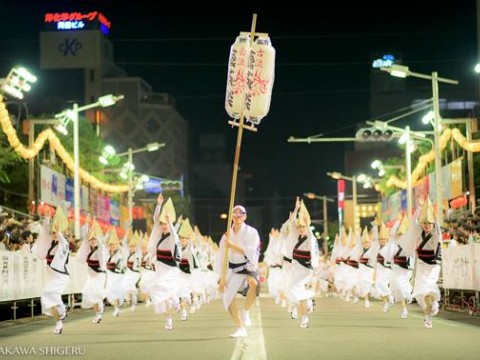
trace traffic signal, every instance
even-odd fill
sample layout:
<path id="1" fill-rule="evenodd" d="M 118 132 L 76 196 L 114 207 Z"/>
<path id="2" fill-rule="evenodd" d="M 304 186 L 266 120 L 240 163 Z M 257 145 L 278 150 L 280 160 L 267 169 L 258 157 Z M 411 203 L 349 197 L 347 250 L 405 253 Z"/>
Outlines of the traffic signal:
<path id="1" fill-rule="evenodd" d="M 182 190 L 182 182 L 180 181 L 173 181 L 168 180 L 160 182 L 160 185 L 163 191 L 164 190 Z"/>
<path id="2" fill-rule="evenodd" d="M 389 141 L 393 139 L 393 131 L 389 129 L 383 130 L 373 127 L 369 128 L 362 128 L 357 131 L 355 136 L 358 141 Z"/>

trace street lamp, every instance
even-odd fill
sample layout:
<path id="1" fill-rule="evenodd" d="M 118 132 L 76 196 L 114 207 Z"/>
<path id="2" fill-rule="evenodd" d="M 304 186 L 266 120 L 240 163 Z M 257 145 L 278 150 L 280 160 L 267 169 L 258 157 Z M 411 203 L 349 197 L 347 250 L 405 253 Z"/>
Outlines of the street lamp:
<path id="1" fill-rule="evenodd" d="M 349 177 L 341 174 L 342 173 L 336 172 L 327 172 L 327 175 L 337 180 L 342 179 L 353 182 L 352 183 L 352 193 L 353 213 L 353 228 L 355 229 L 356 226 L 355 221 L 356 215 L 355 217 L 357 206 L 357 180 L 356 176 Z"/>
<path id="2" fill-rule="evenodd" d="M 102 151 L 102 153 L 99 157 L 99 161 L 104 165 L 108 165 L 109 159 L 110 158 L 116 154 L 115 149 L 110 145 L 106 145 Z"/>
<path id="3" fill-rule="evenodd" d="M 377 178 L 373 178 L 370 176 L 362 173 L 356 177 L 357 183 L 362 183 L 364 189 L 369 189 L 373 188 L 377 191 L 379 191 L 377 186 L 378 182 L 382 179 Z"/>
<path id="4" fill-rule="evenodd" d="M 128 165 L 128 205 L 129 223 L 131 227 L 133 223 L 133 197 L 134 193 L 133 174 L 134 167 L 133 162 L 133 155 L 142 152 L 146 152 L 146 151 L 150 152 L 155 151 L 166 145 L 167 144 L 155 142 L 145 145 L 147 146 L 137 149 L 129 148 L 127 152 L 120 153 L 116 156 L 128 156 L 127 167 Z"/>
<path id="5" fill-rule="evenodd" d="M 404 78 L 408 76 L 411 76 L 424 79 L 431 80 L 432 84 L 433 111 L 434 113 L 434 140 L 436 189 L 437 217 L 440 224 L 443 224 L 443 193 L 441 167 L 442 167 L 440 144 L 440 126 L 441 118 L 440 114 L 439 95 L 438 82 L 457 85 L 459 81 L 451 79 L 438 77 L 437 72 L 432 72 L 431 75 L 413 72 L 409 70 L 409 66 L 394 64 L 390 67 L 382 67 L 381 70 L 389 73 L 393 76 Z"/>
<path id="6" fill-rule="evenodd" d="M 54 117 L 59 118 L 67 118 L 73 121 L 74 129 L 74 182 L 74 230 L 76 239 L 80 239 L 80 192 L 79 161 L 79 135 L 78 116 L 79 112 L 84 111 L 98 107 L 107 107 L 113 105 L 118 101 L 124 98 L 124 95 L 115 96 L 110 94 L 98 98 L 97 102 L 78 107 L 78 103 L 74 103 L 72 109 L 66 110 Z"/>
<path id="7" fill-rule="evenodd" d="M 314 193 L 308 192 L 310 193 L 304 193 L 303 195 L 312 200 L 322 200 L 323 202 L 323 223 L 324 227 L 323 228 L 324 238 L 326 241 L 328 234 L 328 220 L 327 205 L 327 201 L 330 202 L 335 202 L 335 200 L 324 195 L 323 196 L 319 196 Z"/>
<path id="8" fill-rule="evenodd" d="M 31 90 L 31 85 L 29 84 L 37 81 L 37 77 L 30 73 L 29 71 L 22 67 L 15 68 L 12 68 L 6 78 L 0 80 L 0 86 L 1 92 L 18 99 L 23 99 L 23 92 L 27 92 Z"/>
<path id="9" fill-rule="evenodd" d="M 403 165 L 390 165 L 382 164 L 384 163 L 380 160 L 376 159 L 371 164 L 371 168 L 378 171 L 378 175 L 379 177 L 383 177 L 385 174 L 385 170 L 390 169 L 400 169 L 403 171 L 405 171 L 405 166 Z"/>
<path id="10" fill-rule="evenodd" d="M 411 166 L 411 154 L 413 151 L 413 143 L 412 138 L 430 141 L 434 149 L 435 145 L 431 139 L 427 138 L 423 132 L 411 131 L 409 126 L 407 126 L 403 129 L 399 127 L 388 125 L 388 123 L 377 120 L 373 122 L 366 122 L 372 125 L 384 129 L 389 129 L 393 131 L 395 136 L 399 136 L 401 134 L 398 141 L 399 144 L 405 145 L 406 176 L 407 206 L 407 214 L 409 221 L 412 215 L 413 206 L 412 191 L 413 184 L 411 175 L 412 171 Z M 387 167 L 387 165 L 383 165 L 378 159 L 371 164 L 371 168 L 377 168 L 379 171 L 379 177 L 381 170 Z"/>

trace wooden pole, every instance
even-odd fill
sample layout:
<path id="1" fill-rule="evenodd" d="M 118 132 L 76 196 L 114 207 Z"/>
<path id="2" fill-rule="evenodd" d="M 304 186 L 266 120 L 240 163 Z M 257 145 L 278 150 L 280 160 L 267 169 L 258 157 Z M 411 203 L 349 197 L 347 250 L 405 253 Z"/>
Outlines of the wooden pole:
<path id="1" fill-rule="evenodd" d="M 233 210 L 235 198 L 237 179 L 238 168 L 240 156 L 242 138 L 243 134 L 244 124 L 244 120 L 243 109 L 239 122 L 236 145 L 232 177 L 230 200 L 228 218 L 227 223 L 226 240 L 230 239 L 231 229 Z M 228 265 L 228 249 L 229 248 L 225 247 L 223 267 L 222 268 L 222 279 L 225 283 L 226 277 Z M 250 47 L 253 43 L 253 39 L 255 35 L 256 18 L 257 14 L 253 14 L 252 26 L 250 36 Z"/>

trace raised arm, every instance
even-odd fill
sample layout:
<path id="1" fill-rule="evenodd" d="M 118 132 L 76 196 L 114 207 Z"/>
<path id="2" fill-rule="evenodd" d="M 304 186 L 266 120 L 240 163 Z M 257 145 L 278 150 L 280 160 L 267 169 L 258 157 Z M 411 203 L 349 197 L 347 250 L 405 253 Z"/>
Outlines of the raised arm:
<path id="1" fill-rule="evenodd" d="M 157 198 L 157 204 L 154 213 L 153 218 L 153 222 L 155 226 L 158 226 L 159 224 L 159 218 L 162 205 L 164 200 L 163 198 L 163 194 L 161 193 L 160 192 Z"/>
<path id="2" fill-rule="evenodd" d="M 295 223 L 297 216 L 299 210 L 301 205 L 301 201 L 299 197 L 296 197 L 296 201 L 294 211 L 291 213 L 289 221 L 290 225 L 290 230 L 294 229 L 296 225 Z"/>

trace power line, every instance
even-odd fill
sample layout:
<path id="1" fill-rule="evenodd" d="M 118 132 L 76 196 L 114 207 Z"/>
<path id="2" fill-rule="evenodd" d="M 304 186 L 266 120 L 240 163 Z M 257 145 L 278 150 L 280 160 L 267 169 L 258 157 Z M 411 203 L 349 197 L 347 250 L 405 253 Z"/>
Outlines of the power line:
<path id="1" fill-rule="evenodd" d="M 194 66 L 203 67 L 226 67 L 226 62 L 219 63 L 211 62 L 155 62 L 133 61 L 117 61 L 116 64 L 123 66 L 143 66 L 147 67 L 160 66 L 171 67 L 169 66 L 188 67 Z M 331 62 L 281 62 L 275 63 L 275 67 L 293 67 L 298 66 L 302 67 L 309 66 L 341 67 L 350 66 L 359 66 L 370 65 L 370 62 L 366 61 L 352 61 L 346 62 L 335 61 Z M 471 62 L 471 59 L 463 58 L 446 58 L 442 59 L 436 58 L 429 60 L 412 60 L 408 62 L 411 64 L 420 64 L 443 63 Z"/>
<path id="2" fill-rule="evenodd" d="M 447 36 L 469 34 L 472 32 L 464 30 L 455 32 L 445 31 L 419 32 L 400 32 L 362 33 L 333 34 L 305 35 L 280 35 L 270 36 L 274 40 L 288 40 L 311 39 L 331 39 L 354 38 L 359 38 L 382 37 L 388 36 L 395 37 L 408 37 L 421 35 L 424 36 Z M 178 38 L 173 37 L 169 38 L 122 38 L 112 39 L 113 42 L 146 42 L 150 43 L 155 42 L 200 42 L 223 41 L 232 41 L 233 37 L 210 37 L 200 38 L 196 37 L 188 38 Z"/>

